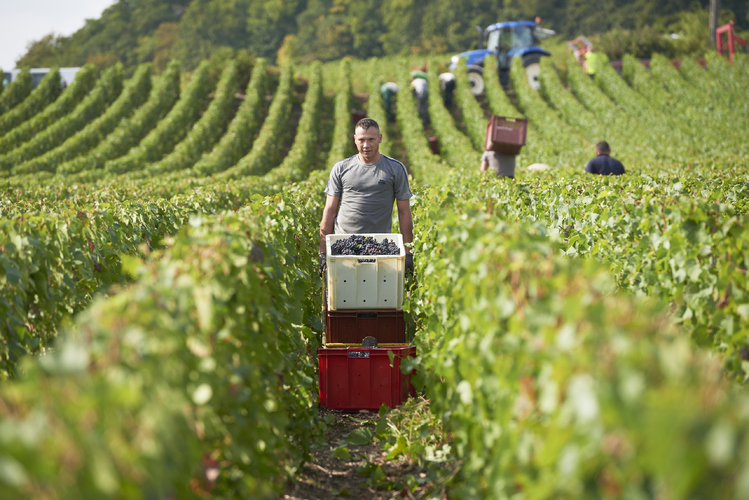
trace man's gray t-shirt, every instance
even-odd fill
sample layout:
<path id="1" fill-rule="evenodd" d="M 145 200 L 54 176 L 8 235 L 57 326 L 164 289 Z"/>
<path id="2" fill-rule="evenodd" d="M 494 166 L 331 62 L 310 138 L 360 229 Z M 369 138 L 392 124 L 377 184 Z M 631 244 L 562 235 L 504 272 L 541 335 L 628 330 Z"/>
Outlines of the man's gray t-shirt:
<path id="1" fill-rule="evenodd" d="M 492 151 L 485 151 L 481 158 L 482 162 L 487 161 L 489 168 L 494 170 L 497 176 L 504 176 L 514 178 L 515 162 L 515 155 L 508 155 Z"/>
<path id="2" fill-rule="evenodd" d="M 334 164 L 325 190 L 326 194 L 341 198 L 339 211 L 335 221 L 335 234 L 390 233 L 392 229 L 392 213 L 395 200 L 408 200 L 412 195 L 409 187 L 407 171 L 402 163 L 384 155 L 375 164 L 363 164 L 357 154 Z"/>

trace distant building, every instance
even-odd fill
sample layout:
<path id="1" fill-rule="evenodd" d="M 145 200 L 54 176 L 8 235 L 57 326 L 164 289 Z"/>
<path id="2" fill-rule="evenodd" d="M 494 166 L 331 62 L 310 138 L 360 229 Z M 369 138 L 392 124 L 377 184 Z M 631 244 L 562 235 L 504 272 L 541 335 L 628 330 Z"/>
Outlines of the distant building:
<path id="1" fill-rule="evenodd" d="M 82 68 L 78 67 L 68 67 L 66 68 L 60 68 L 61 82 L 63 87 L 67 87 L 74 80 L 76 73 Z M 32 88 L 36 88 L 43 78 L 50 70 L 50 68 L 32 68 L 30 70 L 32 81 Z M 3 73 L 3 85 L 6 86 L 10 84 L 17 76 L 21 71 L 19 68 Z"/>

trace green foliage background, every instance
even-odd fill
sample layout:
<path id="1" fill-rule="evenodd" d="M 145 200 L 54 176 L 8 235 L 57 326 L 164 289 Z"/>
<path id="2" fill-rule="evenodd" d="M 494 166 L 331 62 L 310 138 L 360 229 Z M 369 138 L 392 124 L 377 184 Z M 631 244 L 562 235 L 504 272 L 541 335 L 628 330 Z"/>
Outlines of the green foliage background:
<path id="1" fill-rule="evenodd" d="M 651 51 L 667 54 L 696 53 L 707 49 L 707 0 L 604 0 L 595 4 L 584 0 L 500 0 L 464 0 L 458 4 L 449 0 L 249 0 L 119 0 L 96 19 L 87 20 L 85 26 L 69 37 L 56 37 L 51 34 L 29 44 L 27 53 L 17 61 L 18 67 L 79 66 L 89 62 L 103 68 L 121 61 L 130 74 L 138 63 L 153 62 L 157 73 L 164 69 L 169 60 L 177 57 L 189 71 L 205 58 L 222 57 L 241 51 L 271 60 L 308 62 L 335 60 L 347 55 L 362 58 L 390 55 L 441 53 L 467 50 L 477 46 L 476 25 L 485 26 L 500 21 L 542 18 L 544 27 L 555 29 L 565 40 L 580 35 L 611 34 L 595 38 L 612 59 L 626 52 L 639 57 L 648 56 Z M 722 21 L 734 18 L 740 30 L 749 29 L 749 7 L 744 0 L 723 0 Z M 683 35 L 677 42 L 666 39 L 662 34 L 674 31 Z"/>

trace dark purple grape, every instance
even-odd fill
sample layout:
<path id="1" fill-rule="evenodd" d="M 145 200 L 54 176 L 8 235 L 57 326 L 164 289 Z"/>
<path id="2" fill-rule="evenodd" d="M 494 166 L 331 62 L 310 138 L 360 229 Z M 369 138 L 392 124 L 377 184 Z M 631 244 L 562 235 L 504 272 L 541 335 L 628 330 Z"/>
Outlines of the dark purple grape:
<path id="1" fill-rule="evenodd" d="M 337 241 L 331 245 L 331 250 L 333 255 L 397 255 L 401 252 L 396 242 L 385 238 L 382 242 L 378 242 L 373 238 L 360 235 L 352 235 L 345 239 Z"/>

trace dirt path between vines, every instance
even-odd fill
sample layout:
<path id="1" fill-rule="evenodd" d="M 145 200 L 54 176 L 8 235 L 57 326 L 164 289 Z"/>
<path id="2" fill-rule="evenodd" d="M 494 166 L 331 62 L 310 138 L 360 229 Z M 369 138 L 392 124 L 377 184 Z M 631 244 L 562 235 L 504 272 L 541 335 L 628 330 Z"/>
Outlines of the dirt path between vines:
<path id="1" fill-rule="evenodd" d="M 400 457 L 394 460 L 385 460 L 385 454 L 375 440 L 369 444 L 357 446 L 346 442 L 346 436 L 353 431 L 362 428 L 369 428 L 374 432 L 376 423 L 379 418 L 378 412 L 345 413 L 320 408 L 320 416 L 329 422 L 324 441 L 313 448 L 311 461 L 305 464 L 297 476 L 297 480 L 280 499 L 287 500 L 305 500 L 337 498 L 347 498 L 367 500 L 379 500 L 399 498 L 415 499 L 424 497 L 431 485 L 425 482 L 426 472 L 421 470 L 413 461 Z M 335 456 L 336 448 L 346 446 L 350 454 L 350 461 L 343 460 Z M 415 479 L 425 483 L 411 491 L 405 484 Z M 385 476 L 374 479 L 377 474 L 371 474 L 372 469 L 380 466 Z"/>

